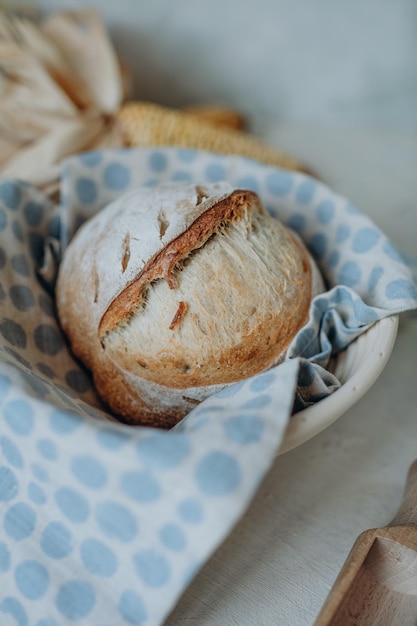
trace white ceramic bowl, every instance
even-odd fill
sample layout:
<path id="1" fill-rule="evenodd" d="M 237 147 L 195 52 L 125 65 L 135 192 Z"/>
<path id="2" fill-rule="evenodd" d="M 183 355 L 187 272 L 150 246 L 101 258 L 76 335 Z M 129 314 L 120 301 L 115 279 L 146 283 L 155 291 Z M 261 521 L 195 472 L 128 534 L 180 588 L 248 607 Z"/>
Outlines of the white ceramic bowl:
<path id="1" fill-rule="evenodd" d="M 333 372 L 342 383 L 342 387 L 328 397 L 294 415 L 291 419 L 278 454 L 282 454 L 302 444 L 322 431 L 333 423 L 362 397 L 376 381 L 387 363 L 393 348 L 397 334 L 398 326 L 398 316 L 392 316 L 381 320 L 374 324 L 367 332 L 362 334 L 345 350 L 339 354 L 332 368 Z"/>

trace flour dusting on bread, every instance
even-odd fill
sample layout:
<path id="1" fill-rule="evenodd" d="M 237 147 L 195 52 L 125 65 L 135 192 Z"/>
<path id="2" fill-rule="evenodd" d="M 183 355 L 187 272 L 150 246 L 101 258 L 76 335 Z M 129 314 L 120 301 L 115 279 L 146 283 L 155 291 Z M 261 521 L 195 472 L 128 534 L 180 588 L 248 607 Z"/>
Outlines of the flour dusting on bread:
<path id="1" fill-rule="evenodd" d="M 199 402 L 224 386 L 261 372 L 281 361 L 291 340 L 307 320 L 311 298 L 323 288 L 320 275 L 305 247 L 295 235 L 265 211 L 257 195 L 253 191 L 234 189 L 226 183 L 203 185 L 166 183 L 154 188 L 142 188 L 123 197 L 107 207 L 82 227 L 66 251 L 59 273 L 56 296 L 60 320 L 75 353 L 92 371 L 97 389 L 116 416 L 126 422 L 168 427 L 173 425 Z"/>

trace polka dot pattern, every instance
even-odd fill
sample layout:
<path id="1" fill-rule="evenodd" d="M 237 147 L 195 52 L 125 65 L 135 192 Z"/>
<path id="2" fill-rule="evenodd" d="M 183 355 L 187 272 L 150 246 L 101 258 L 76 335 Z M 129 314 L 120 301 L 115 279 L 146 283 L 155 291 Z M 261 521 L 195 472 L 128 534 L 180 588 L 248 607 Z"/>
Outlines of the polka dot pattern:
<path id="1" fill-rule="evenodd" d="M 287 223 L 290 228 L 298 232 L 301 232 L 305 227 L 307 222 L 306 217 L 302 214 L 296 213 L 289 218 L 288 223 Z"/>
<path id="2" fill-rule="evenodd" d="M 138 523 L 136 518 L 126 506 L 112 501 L 104 501 L 98 504 L 96 511 L 96 520 L 101 531 L 111 539 L 115 539 L 124 543 L 128 543 L 134 539 L 138 532 Z"/>
<path id="3" fill-rule="evenodd" d="M 333 202 L 329 200 L 324 200 L 318 205 L 316 209 L 316 213 L 317 219 L 320 224 L 327 224 L 331 222 L 334 216 L 335 212 L 335 207 Z"/>
<path id="4" fill-rule="evenodd" d="M 203 510 L 199 500 L 187 499 L 179 504 L 179 514 L 183 521 L 189 524 L 198 524 L 203 521 L 204 515 Z"/>
<path id="5" fill-rule="evenodd" d="M 73 412 L 67 411 L 58 410 L 54 410 L 50 413 L 49 420 L 50 428 L 54 433 L 64 435 L 72 433 L 75 430 L 81 425 L 81 420 L 79 415 Z"/>
<path id="6" fill-rule="evenodd" d="M 27 336 L 25 331 L 23 327 L 19 324 L 12 320 L 8 318 L 4 318 L 0 324 L 0 333 L 3 338 L 9 343 L 15 347 L 25 349 L 27 345 Z"/>
<path id="7" fill-rule="evenodd" d="M 160 485 L 151 474 L 146 471 L 132 471 L 124 473 L 121 480 L 121 487 L 123 492 L 131 499 L 141 503 L 150 503 L 157 500 L 160 497 L 161 489 Z"/>
<path id="8" fill-rule="evenodd" d="M 98 165 L 99 165 L 102 160 L 103 156 L 100 152 L 91 152 L 89 153 L 83 154 L 79 157 L 82 164 L 88 167 L 94 167 Z"/>
<path id="9" fill-rule="evenodd" d="M 3 523 L 4 529 L 8 536 L 17 541 L 25 539 L 31 535 L 36 525 L 36 514 L 33 508 L 25 503 L 24 502 L 18 503 L 10 507 L 5 514 Z"/>
<path id="10" fill-rule="evenodd" d="M 97 433 L 97 440 L 101 447 L 105 449 L 112 450 L 119 450 L 122 446 L 126 444 L 128 437 L 127 433 L 123 433 L 119 430 L 115 430 L 103 428 Z"/>
<path id="11" fill-rule="evenodd" d="M 28 620 L 27 613 L 19 601 L 12 597 L 7 597 L 0 603 L 0 611 L 6 615 L 10 615 L 13 619 L 14 623 L 16 623 L 20 626 L 27 626 Z"/>
<path id="12" fill-rule="evenodd" d="M 154 151 L 149 158 L 149 165 L 151 170 L 155 172 L 161 172 L 165 170 L 167 166 L 168 160 L 166 156 L 163 152 L 158 151 Z"/>
<path id="13" fill-rule="evenodd" d="M 30 226 L 35 226 L 39 225 L 42 220 L 43 214 L 43 206 L 41 202 L 28 201 L 23 208 L 23 213 L 26 223 Z"/>
<path id="14" fill-rule="evenodd" d="M 17 468 L 22 468 L 24 464 L 22 455 L 19 450 L 17 446 L 6 436 L 2 436 L 0 439 L 0 446 L 3 454 L 8 463 L 13 466 Z"/>
<path id="15" fill-rule="evenodd" d="M 103 181 L 104 185 L 111 189 L 119 192 L 125 189 L 128 185 L 130 181 L 131 174 L 128 168 L 122 164 L 117 162 L 112 162 L 107 165 L 104 169 L 103 174 Z"/>
<path id="16" fill-rule="evenodd" d="M 18 254 L 11 257 L 11 264 L 14 271 L 19 274 L 26 277 L 30 275 L 30 266 L 26 256 Z M 11 290 L 14 286 L 16 285 L 12 285 Z"/>
<path id="17" fill-rule="evenodd" d="M 95 603 L 95 593 L 92 585 L 81 580 L 74 579 L 67 582 L 62 585 L 59 590 L 56 599 L 56 606 L 60 614 L 64 617 L 72 621 L 78 620 L 87 616 L 91 611 Z"/>
<path id="18" fill-rule="evenodd" d="M 295 198 L 299 204 L 306 205 L 310 204 L 314 197 L 315 189 L 316 191 L 316 186 L 315 182 L 311 179 L 306 179 L 297 186 Z"/>
<path id="19" fill-rule="evenodd" d="M 96 200 L 97 196 L 97 185 L 91 180 L 87 178 L 80 178 L 77 182 L 76 189 L 77 195 L 81 203 L 86 204 L 91 204 Z"/>
<path id="20" fill-rule="evenodd" d="M 30 482 L 27 489 L 29 499 L 33 502 L 39 505 L 45 504 L 47 500 L 45 493 L 41 487 L 37 484 L 33 482 Z"/>
<path id="21" fill-rule="evenodd" d="M 34 560 L 27 560 L 22 562 L 16 567 L 15 574 L 15 578 L 16 584 L 19 590 L 24 597 L 29 600 L 38 600 L 44 596 L 47 590 L 49 583 L 49 573 L 45 566 Z"/>
<path id="22" fill-rule="evenodd" d="M 37 446 L 38 450 L 43 457 L 48 460 L 56 460 L 58 457 L 58 451 L 55 443 L 48 439 L 42 439 L 38 441 Z"/>
<path id="23" fill-rule="evenodd" d="M 359 264 L 355 261 L 346 261 L 342 266 L 339 271 L 339 280 L 340 284 L 344 284 L 348 286 L 353 287 L 361 280 L 362 275 L 362 271 Z"/>
<path id="24" fill-rule="evenodd" d="M 29 402 L 26 400 L 15 399 L 5 404 L 3 411 L 5 420 L 11 430 L 18 435 L 24 436 L 28 435 L 32 432 L 34 423 L 34 417 L 33 410 Z"/>
<path id="25" fill-rule="evenodd" d="M 206 455 L 199 463 L 196 469 L 196 481 L 201 491 L 206 495 L 216 497 L 223 497 L 234 491 L 239 484 L 241 477 L 241 473 L 240 468 L 236 460 L 228 454 L 221 451 L 215 451 Z"/>
<path id="26" fill-rule="evenodd" d="M 37 463 L 32 463 L 31 468 L 33 474 L 39 481 L 44 482 L 48 482 L 49 478 L 49 476 L 47 470 L 41 465 Z"/>
<path id="27" fill-rule="evenodd" d="M 188 172 L 179 170 L 173 175 L 172 180 L 178 182 L 191 182 L 191 178 L 189 173 Z"/>
<path id="28" fill-rule="evenodd" d="M 291 174 L 285 171 L 275 170 L 267 174 L 265 182 L 267 191 L 274 197 L 283 197 L 287 195 L 290 191 L 293 185 L 293 178 Z"/>
<path id="29" fill-rule="evenodd" d="M 325 369 L 333 350 L 340 351 L 381 316 L 417 307 L 416 264 L 406 259 L 358 209 L 320 183 L 304 175 L 278 170 L 236 157 L 224 157 L 175 148 L 99 151 L 67 161 L 61 207 L 56 206 L 29 185 L 0 181 L 0 353 L 18 368 L 13 369 L 0 361 L 0 405 L 3 427 L 0 433 L 0 528 L 0 570 L 3 584 L 0 611 L 21 625 L 56 626 L 62 623 L 96 623 L 133 624 L 162 623 L 176 599 L 249 502 L 280 444 L 294 400 L 298 409 L 331 393 L 341 384 Z M 167 433 L 129 427 L 105 420 L 105 413 L 99 409 L 90 376 L 73 360 L 56 319 L 52 289 L 58 261 L 50 242 L 59 237 L 64 248 L 82 222 L 111 201 L 140 184 L 154 185 L 163 180 L 207 182 L 225 179 L 259 193 L 267 210 L 299 233 L 315 257 L 330 287 L 313 302 L 309 321 L 290 345 L 287 362 L 261 375 L 229 386 L 196 407 L 178 427 Z M 39 271 L 46 264 L 47 270 L 39 280 Z"/>
<path id="30" fill-rule="evenodd" d="M 61 351 L 64 345 L 62 336 L 54 326 L 47 324 L 39 324 L 34 331 L 34 338 L 35 344 L 42 353 L 54 356 Z"/>
<path id="31" fill-rule="evenodd" d="M 221 181 L 225 179 L 225 171 L 223 167 L 220 163 L 216 162 L 212 162 L 207 165 L 206 170 L 206 175 L 209 182 L 216 182 Z"/>
<path id="32" fill-rule="evenodd" d="M 148 616 L 145 606 L 140 596 L 135 591 L 127 590 L 122 593 L 118 604 L 118 608 L 121 616 L 126 623 L 134 625 L 138 625 L 142 624 L 147 620 Z"/>
<path id="33" fill-rule="evenodd" d="M 63 515 L 70 521 L 74 523 L 81 523 L 87 520 L 89 513 L 89 507 L 87 499 L 74 489 L 69 487 L 61 487 L 56 491 L 55 498 L 56 502 Z"/>
<path id="34" fill-rule="evenodd" d="M 187 438 L 182 436 L 178 437 L 174 436 L 169 438 L 156 434 L 143 439 L 138 446 L 137 451 L 140 459 L 144 461 L 149 467 L 158 467 L 164 469 L 169 470 L 180 465 L 182 461 L 186 458 L 190 450 L 190 445 Z"/>
<path id="35" fill-rule="evenodd" d="M 6 208 L 16 211 L 20 205 L 22 192 L 18 184 L 14 184 L 13 182 L 8 181 L 0 183 L 0 201 L 4 204 Z"/>
<path id="36" fill-rule="evenodd" d="M 50 522 L 44 529 L 41 536 L 40 545 L 43 552 L 46 556 L 52 559 L 63 559 L 71 553 L 73 549 L 73 541 L 72 534 L 66 526 L 60 522 Z"/>
<path id="37" fill-rule="evenodd" d="M 85 540 L 81 546 L 81 559 L 86 569 L 90 572 L 98 576 L 105 577 L 111 577 L 115 572 L 117 568 L 117 559 L 114 552 L 101 541 L 94 538 L 90 538 Z"/>
<path id="38" fill-rule="evenodd" d="M 103 465 L 98 461 L 90 456 L 82 455 L 73 458 L 71 466 L 72 471 L 77 480 L 81 482 L 84 485 L 92 489 L 98 489 L 104 486 L 107 481 L 107 472 Z"/>
<path id="39" fill-rule="evenodd" d="M 170 576 L 170 566 L 168 561 L 162 554 L 151 549 L 144 549 L 134 555 L 134 564 L 137 575 L 139 578 L 146 586 L 154 588 L 159 588 L 165 585 Z"/>
<path id="40" fill-rule="evenodd" d="M 231 416 L 225 423 L 225 431 L 228 438 L 240 444 L 247 445 L 259 441 L 262 435 L 264 427 L 263 421 L 259 419 L 256 414 L 250 415 L 238 415 Z"/>
<path id="41" fill-rule="evenodd" d="M 327 252 L 327 238 L 325 234 L 321 233 L 315 233 L 311 238 L 308 243 L 309 249 L 313 256 L 317 261 L 321 261 L 325 256 Z"/>
<path id="42" fill-rule="evenodd" d="M 167 523 L 160 529 L 159 533 L 160 539 L 164 546 L 170 550 L 177 552 L 183 550 L 186 545 L 186 540 L 185 535 L 180 526 L 171 523 Z"/>
<path id="43" fill-rule="evenodd" d="M 357 231 L 354 236 L 352 242 L 352 249 L 354 252 L 362 254 L 368 252 L 375 247 L 378 242 L 380 235 L 376 229 L 370 227 L 366 227 Z"/>

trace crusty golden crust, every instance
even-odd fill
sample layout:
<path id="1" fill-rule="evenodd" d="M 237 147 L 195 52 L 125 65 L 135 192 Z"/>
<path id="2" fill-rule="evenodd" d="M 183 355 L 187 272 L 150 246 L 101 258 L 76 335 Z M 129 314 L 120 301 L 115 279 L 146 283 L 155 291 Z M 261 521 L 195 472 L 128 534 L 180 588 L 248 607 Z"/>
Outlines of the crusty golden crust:
<path id="1" fill-rule="evenodd" d="M 104 360 L 101 367 L 95 367 L 94 382 L 97 391 L 101 397 L 105 398 L 113 415 L 123 422 L 130 425 L 140 425 L 166 429 L 175 425 L 184 415 L 184 410 L 174 406 L 159 406 L 158 410 L 143 401 L 139 390 L 131 383 L 123 372 L 109 360 Z M 195 406 L 192 400 L 188 407 L 189 411 Z"/>
<path id="2" fill-rule="evenodd" d="M 193 331 L 202 315 L 201 308 L 195 305 L 202 299 L 201 290 L 205 292 L 208 299 L 215 303 L 218 297 L 226 297 L 221 291 L 224 286 L 215 281 L 203 284 L 199 290 L 197 285 L 188 291 L 189 303 L 182 305 L 187 308 L 187 318 L 183 320 L 183 328 L 175 332 L 166 333 L 161 348 L 150 352 L 145 346 L 133 344 L 135 329 L 127 328 L 125 332 L 126 341 L 122 342 L 120 329 L 102 340 L 108 355 L 124 369 L 146 380 L 175 389 L 179 389 L 232 383 L 256 374 L 276 364 L 282 359 L 289 344 L 296 333 L 307 321 L 312 292 L 311 268 L 306 252 L 288 230 L 285 244 L 293 256 L 294 266 L 291 271 L 292 288 L 291 301 L 284 302 L 281 294 L 263 307 L 256 307 L 256 285 L 247 284 L 238 276 L 227 274 L 227 290 L 239 294 L 240 304 L 235 299 L 235 308 L 226 313 L 236 318 L 233 337 L 229 326 L 219 324 L 215 312 L 210 320 L 205 319 L 205 326 L 209 334 L 209 348 L 205 349 L 203 338 L 198 342 Z M 216 328 L 227 335 L 222 342 L 217 342 L 215 336 Z M 163 334 L 163 322 L 155 325 L 155 332 Z M 172 320 L 168 328 L 173 332 L 178 324 L 172 325 Z M 137 319 L 140 324 L 141 311 L 137 311 Z M 250 316 L 251 308 L 256 308 L 256 313 Z M 258 295 L 263 300 L 262 293 L 258 288 Z"/>
<path id="3" fill-rule="evenodd" d="M 265 370 L 282 360 L 291 340 L 306 321 L 313 292 L 312 261 L 307 251 L 297 238 L 263 210 L 257 195 L 250 191 L 232 189 L 226 195 L 206 186 L 202 195 L 198 186 L 193 191 L 193 201 L 181 203 L 186 226 L 161 245 L 160 212 L 143 212 L 149 233 L 156 232 L 154 250 L 142 265 L 130 257 L 131 244 L 139 236 L 134 229 L 143 227 L 130 218 L 128 202 L 112 208 L 105 219 L 97 215 L 74 239 L 64 256 L 59 273 L 56 294 L 59 318 L 74 352 L 92 372 L 97 390 L 116 417 L 129 424 L 141 424 L 165 428 L 173 426 L 198 403 L 225 386 Z M 106 264 L 108 240 L 115 247 L 113 258 L 119 258 L 117 285 L 113 285 Z M 135 275 L 129 274 L 132 266 L 140 268 Z M 106 293 L 117 293 L 110 300 Z M 169 201 L 170 185 L 166 189 Z"/>
<path id="4" fill-rule="evenodd" d="M 250 202 L 256 203 L 259 211 L 263 210 L 255 193 L 248 190 L 235 190 L 228 196 L 218 201 L 195 220 L 190 227 L 172 241 L 161 251 L 152 257 L 134 280 L 130 282 L 110 305 L 100 321 L 99 328 L 99 334 L 101 338 L 108 332 L 123 322 L 140 303 L 147 286 L 152 282 L 162 278 L 167 281 L 171 289 L 175 288 L 172 276 L 174 268 L 194 250 L 201 247 L 217 230 L 221 223 L 227 223 L 240 218 Z"/>

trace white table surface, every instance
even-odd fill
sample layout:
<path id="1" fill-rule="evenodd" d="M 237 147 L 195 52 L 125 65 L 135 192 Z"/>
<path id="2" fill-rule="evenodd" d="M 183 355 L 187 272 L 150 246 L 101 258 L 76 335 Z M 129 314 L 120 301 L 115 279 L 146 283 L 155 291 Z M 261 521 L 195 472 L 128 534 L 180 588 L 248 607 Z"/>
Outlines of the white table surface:
<path id="1" fill-rule="evenodd" d="M 361 400 L 329 428 L 305 444 L 277 458 L 245 515 L 222 545 L 195 578 L 166 622 L 167 626 L 193 625 L 204 626 L 270 626 L 312 626 L 323 603 L 354 541 L 361 531 L 389 523 L 400 502 L 408 468 L 417 455 L 417 313 L 401 316 L 398 337 L 391 358 L 379 379 Z M 291 126 L 281 126 L 267 119 L 256 131 L 271 143 L 288 149 L 309 162 L 332 188 L 348 197 L 373 219 L 404 252 L 417 257 L 417 135 L 396 132 Z"/>

